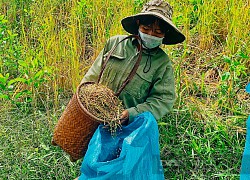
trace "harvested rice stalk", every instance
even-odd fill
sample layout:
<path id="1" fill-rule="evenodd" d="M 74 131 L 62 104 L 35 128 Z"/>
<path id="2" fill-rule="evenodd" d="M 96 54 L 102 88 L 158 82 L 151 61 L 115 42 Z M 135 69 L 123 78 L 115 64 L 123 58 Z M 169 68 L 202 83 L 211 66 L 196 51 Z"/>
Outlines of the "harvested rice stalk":
<path id="1" fill-rule="evenodd" d="M 111 90 L 105 86 L 100 84 L 87 84 L 85 85 L 80 87 L 79 96 L 81 102 L 86 109 L 92 114 L 96 117 L 102 120 L 104 124 L 108 124 L 110 128 L 111 134 L 114 135 L 116 131 L 117 128 L 121 126 L 120 119 L 120 115 L 124 110 L 124 108 L 121 101 L 114 95 L 112 90 Z"/>

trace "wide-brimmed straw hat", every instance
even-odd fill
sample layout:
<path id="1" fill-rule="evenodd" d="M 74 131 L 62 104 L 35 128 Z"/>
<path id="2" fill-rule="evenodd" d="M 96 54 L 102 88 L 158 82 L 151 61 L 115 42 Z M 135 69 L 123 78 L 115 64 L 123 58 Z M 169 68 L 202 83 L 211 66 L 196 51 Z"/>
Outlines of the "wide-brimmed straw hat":
<path id="1" fill-rule="evenodd" d="M 140 16 L 147 16 L 149 15 L 154 16 L 162 20 L 167 23 L 168 27 L 168 29 L 166 33 L 165 31 L 165 36 L 163 40 L 163 44 L 167 44 L 167 45 L 180 43 L 184 41 L 185 37 L 177 27 L 173 24 L 172 19 L 173 9 L 169 3 L 162 0 L 152 0 L 147 3 L 143 6 L 143 10 L 139 13 L 135 15 L 124 18 L 121 22 L 124 29 L 129 33 L 134 34 L 138 34 L 138 25 L 136 21 Z"/>

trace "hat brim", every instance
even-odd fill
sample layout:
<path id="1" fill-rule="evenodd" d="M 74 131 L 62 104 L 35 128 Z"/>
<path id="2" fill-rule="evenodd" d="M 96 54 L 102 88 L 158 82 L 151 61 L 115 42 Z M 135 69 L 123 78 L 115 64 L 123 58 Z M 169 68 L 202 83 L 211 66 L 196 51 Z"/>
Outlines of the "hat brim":
<path id="1" fill-rule="evenodd" d="M 125 31 L 126 31 L 131 34 L 138 34 L 138 28 L 139 28 L 136 22 L 139 16 L 144 16 L 149 15 L 154 16 L 161 19 L 169 25 L 168 27 L 168 31 L 165 34 L 165 36 L 163 40 L 163 44 L 170 45 L 177 44 L 183 42 L 185 39 L 185 37 L 175 25 L 168 19 L 164 16 L 156 12 L 148 12 L 146 13 L 139 13 L 133 16 L 129 16 L 123 19 L 122 19 L 121 23 Z"/>

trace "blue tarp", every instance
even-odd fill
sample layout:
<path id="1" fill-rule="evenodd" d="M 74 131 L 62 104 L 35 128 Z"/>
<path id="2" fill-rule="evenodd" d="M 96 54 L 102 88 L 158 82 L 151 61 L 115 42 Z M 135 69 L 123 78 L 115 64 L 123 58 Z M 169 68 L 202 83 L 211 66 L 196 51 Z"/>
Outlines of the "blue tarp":
<path id="1" fill-rule="evenodd" d="M 247 132 L 246 137 L 245 148 L 243 154 L 241 166 L 240 179 L 241 180 L 250 180 L 250 114 L 247 121 Z M 248 85 L 246 87 L 246 92 L 249 93 L 250 93 L 250 83 L 248 83 Z"/>
<path id="2" fill-rule="evenodd" d="M 111 136 L 107 129 L 103 129 L 103 125 L 100 125 L 94 134 L 89 144 L 86 154 L 82 163 L 80 180 L 84 180 L 88 179 L 95 180 L 113 180 L 117 179 L 122 180 L 163 180 L 164 178 L 163 168 L 160 160 L 159 141 L 159 136 L 158 127 L 155 119 L 151 113 L 145 112 L 136 117 L 133 122 L 125 126 L 123 126 L 121 130 L 118 130 L 115 137 Z"/>

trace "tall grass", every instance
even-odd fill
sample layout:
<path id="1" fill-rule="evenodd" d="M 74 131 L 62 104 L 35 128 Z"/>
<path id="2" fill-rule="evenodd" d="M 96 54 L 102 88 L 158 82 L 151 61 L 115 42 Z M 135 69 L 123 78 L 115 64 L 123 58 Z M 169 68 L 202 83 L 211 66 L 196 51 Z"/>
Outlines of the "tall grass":
<path id="1" fill-rule="evenodd" d="M 6 112 L 1 117 L 0 129 L 1 148 L 0 171 L 4 179 L 18 178 L 18 174 L 22 174 L 24 179 L 47 177 L 40 174 L 49 172 L 51 178 L 58 179 L 72 178 L 79 174 L 79 166 L 70 164 L 67 158 L 59 157 L 62 152 L 50 146 L 49 142 L 54 126 L 64 107 L 84 75 L 109 37 L 118 34 L 126 34 L 120 23 L 121 19 L 129 15 L 139 12 L 146 0 L 120 0 L 116 1 L 98 0 L 43 0 L 39 1 L 27 0 L 0 0 L 0 87 L 1 111 Z M 245 131 L 245 121 L 249 111 L 250 98 L 244 91 L 245 86 L 250 80 L 250 69 L 249 65 L 250 47 L 250 0 L 230 0 L 226 1 L 218 0 L 168 0 L 174 8 L 173 22 L 180 28 L 187 38 L 185 42 L 179 45 L 169 46 L 162 46 L 169 55 L 175 68 L 177 99 L 174 108 L 174 112 L 162 119 L 159 123 L 161 135 L 161 149 L 164 162 L 166 176 L 170 179 L 209 179 L 214 178 L 220 179 L 237 178 L 239 173 L 241 152 L 243 148 Z M 49 168 L 56 168 L 56 163 L 60 164 L 60 171 L 67 171 L 68 175 L 62 176 L 50 171 Z M 17 170 L 11 170 L 13 164 L 17 163 L 21 158 L 22 166 L 13 166 Z M 13 154 L 10 150 L 18 154 L 17 162 L 12 159 Z M 34 167 L 37 162 L 42 168 Z M 16 114 L 12 113 L 11 108 L 15 109 Z M 35 136 L 36 144 L 31 142 Z M 37 132 L 42 129 L 43 135 Z"/>

